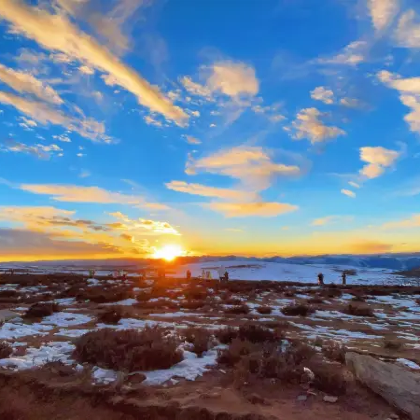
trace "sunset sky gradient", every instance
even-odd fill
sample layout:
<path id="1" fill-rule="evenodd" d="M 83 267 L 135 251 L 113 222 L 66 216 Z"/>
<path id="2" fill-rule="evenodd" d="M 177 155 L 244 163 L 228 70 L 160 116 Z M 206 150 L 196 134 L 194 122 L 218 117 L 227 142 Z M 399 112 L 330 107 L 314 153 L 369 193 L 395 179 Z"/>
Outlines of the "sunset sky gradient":
<path id="1" fill-rule="evenodd" d="M 36 1 L 0 0 L 0 261 L 50 259 L 150 257 L 164 247 L 181 247 L 189 255 L 280 255 L 407 252 L 420 251 L 420 4 L 415 0 L 220 0 L 42 0 Z"/>

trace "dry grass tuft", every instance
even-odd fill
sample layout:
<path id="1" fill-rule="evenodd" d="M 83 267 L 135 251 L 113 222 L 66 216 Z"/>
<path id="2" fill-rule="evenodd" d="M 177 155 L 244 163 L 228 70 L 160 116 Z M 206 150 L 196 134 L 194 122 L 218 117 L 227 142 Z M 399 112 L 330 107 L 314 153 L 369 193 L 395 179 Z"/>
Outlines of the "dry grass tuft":
<path id="1" fill-rule="evenodd" d="M 13 348 L 6 342 L 0 342 L 0 359 L 8 358 L 13 352 Z"/>
<path id="2" fill-rule="evenodd" d="M 208 330 L 204 328 L 190 327 L 183 331 L 183 335 L 184 335 L 187 342 L 193 344 L 193 348 L 192 351 L 201 357 L 203 353 L 209 350 L 211 343 L 211 336 Z"/>
<path id="3" fill-rule="evenodd" d="M 234 339 L 238 337 L 238 329 L 231 327 L 228 327 L 220 329 L 215 333 L 217 339 L 223 344 L 230 344 Z"/>
<path id="4" fill-rule="evenodd" d="M 325 303 L 323 299 L 320 297 L 312 297 L 314 298 L 310 298 L 305 301 L 309 304 L 323 304 Z"/>
<path id="5" fill-rule="evenodd" d="M 336 361 L 343 364 L 345 363 L 345 355 L 347 351 L 347 348 L 341 343 L 335 341 L 331 341 L 327 343 L 322 345 L 322 351 L 325 357 L 327 357 L 329 360 Z"/>
<path id="6" fill-rule="evenodd" d="M 277 342 L 281 340 L 285 337 L 284 331 L 281 329 L 272 330 L 255 324 L 248 325 L 240 326 L 238 333 L 238 338 L 245 341 L 249 341 L 253 343 L 273 342 Z"/>
<path id="7" fill-rule="evenodd" d="M 98 321 L 101 322 L 109 324 L 114 324 L 118 323 L 123 316 L 123 311 L 121 307 L 119 306 L 111 306 L 107 308 L 106 308 L 104 312 L 101 313 L 98 317 Z"/>
<path id="8" fill-rule="evenodd" d="M 178 343 L 174 338 L 166 335 L 165 330 L 159 327 L 147 327 L 141 331 L 133 330 L 125 330 L 117 331 L 110 329 L 103 329 L 89 332 L 77 339 L 75 343 L 76 347 L 73 355 L 76 360 L 94 364 L 100 367 L 131 372 L 139 370 L 143 370 L 166 369 L 183 360 L 182 352 L 178 351 Z"/>
<path id="9" fill-rule="evenodd" d="M 268 306 L 261 306 L 257 308 L 257 312 L 264 315 L 271 314 L 272 312 L 272 308 Z"/>
<path id="10" fill-rule="evenodd" d="M 296 304 L 288 306 L 282 308 L 281 310 L 284 315 L 291 316 L 304 316 L 304 317 L 313 313 L 314 309 L 307 305 L 301 304 Z"/>
<path id="11" fill-rule="evenodd" d="M 372 308 L 368 306 L 361 306 L 349 304 L 340 311 L 342 312 L 349 315 L 358 316 L 375 317 L 374 312 Z"/>
<path id="12" fill-rule="evenodd" d="M 250 312 L 250 308 L 245 304 L 241 304 L 243 305 L 236 306 L 229 308 L 225 309 L 224 313 L 225 312 L 227 314 L 247 314 Z"/>
<path id="13" fill-rule="evenodd" d="M 385 338 L 383 341 L 383 346 L 385 349 L 392 350 L 401 350 L 404 346 L 404 342 L 400 341 L 393 340 L 387 339 Z"/>
<path id="14" fill-rule="evenodd" d="M 49 316 L 51 315 L 55 312 L 59 312 L 59 305 L 53 302 L 52 303 L 46 302 L 40 302 L 32 305 L 30 307 L 26 312 L 24 316 L 26 318 L 41 318 L 45 316 Z"/>

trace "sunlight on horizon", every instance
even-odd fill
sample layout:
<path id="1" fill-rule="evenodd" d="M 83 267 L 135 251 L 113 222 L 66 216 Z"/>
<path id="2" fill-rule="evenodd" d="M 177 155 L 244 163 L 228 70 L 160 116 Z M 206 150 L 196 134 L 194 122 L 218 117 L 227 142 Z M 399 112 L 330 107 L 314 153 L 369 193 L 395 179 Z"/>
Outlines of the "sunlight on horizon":
<path id="1" fill-rule="evenodd" d="M 166 245 L 161 248 L 156 250 L 153 255 L 154 258 L 159 259 L 163 259 L 167 261 L 172 261 L 176 258 L 180 256 L 185 255 L 185 252 L 180 245 Z"/>

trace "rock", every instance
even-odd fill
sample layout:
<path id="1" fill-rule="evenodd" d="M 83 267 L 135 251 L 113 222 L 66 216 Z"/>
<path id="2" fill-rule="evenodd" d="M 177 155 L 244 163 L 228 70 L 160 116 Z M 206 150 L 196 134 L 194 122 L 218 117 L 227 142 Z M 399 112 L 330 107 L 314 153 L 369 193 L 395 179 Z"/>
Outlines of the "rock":
<path id="1" fill-rule="evenodd" d="M 325 397 L 324 395 L 323 401 L 325 402 L 332 403 L 336 403 L 338 401 L 338 397 L 334 396 L 330 396 L 326 395 Z"/>
<path id="2" fill-rule="evenodd" d="M 399 416 L 396 414 L 394 413 L 392 414 L 388 417 L 392 420 L 399 420 Z"/>
<path id="3" fill-rule="evenodd" d="M 306 401 L 308 397 L 306 396 L 308 395 L 300 395 L 295 399 L 298 401 L 302 401 L 300 402 Z"/>
<path id="4" fill-rule="evenodd" d="M 5 309 L 4 310 L 0 310 L 0 324 L 13 319 L 16 318 L 20 317 L 20 315 L 12 311 Z"/>
<path id="5" fill-rule="evenodd" d="M 250 403 L 255 405 L 256 404 L 266 405 L 267 403 L 265 399 L 259 395 L 257 394 L 252 394 L 248 396 L 247 395 L 247 399 Z"/>
<path id="6" fill-rule="evenodd" d="M 345 357 L 347 366 L 351 369 L 359 381 L 386 400 L 391 405 L 408 415 L 410 419 L 415 420 L 420 419 L 420 375 L 411 372 L 404 368 L 377 360 L 370 356 L 360 355 L 353 352 L 348 352 Z"/>
<path id="7" fill-rule="evenodd" d="M 146 375 L 143 374 L 138 372 L 130 375 L 128 375 L 127 380 L 130 384 L 137 384 L 142 383 L 145 379 L 146 381 Z"/>

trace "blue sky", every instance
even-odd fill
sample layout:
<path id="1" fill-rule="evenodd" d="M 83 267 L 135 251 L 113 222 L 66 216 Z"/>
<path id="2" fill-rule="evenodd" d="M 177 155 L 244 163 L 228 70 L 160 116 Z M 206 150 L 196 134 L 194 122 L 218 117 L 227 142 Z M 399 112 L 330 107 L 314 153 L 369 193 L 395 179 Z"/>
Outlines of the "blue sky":
<path id="1" fill-rule="evenodd" d="M 419 135 L 420 131 L 420 6 L 413 0 L 298 0 L 234 1 L 116 0 L 105 2 L 92 0 L 0 1 L 0 260 L 25 260 L 65 258 L 148 257 L 166 245 L 177 245 L 187 254 L 295 255 L 300 254 L 410 252 L 420 249 Z"/>

